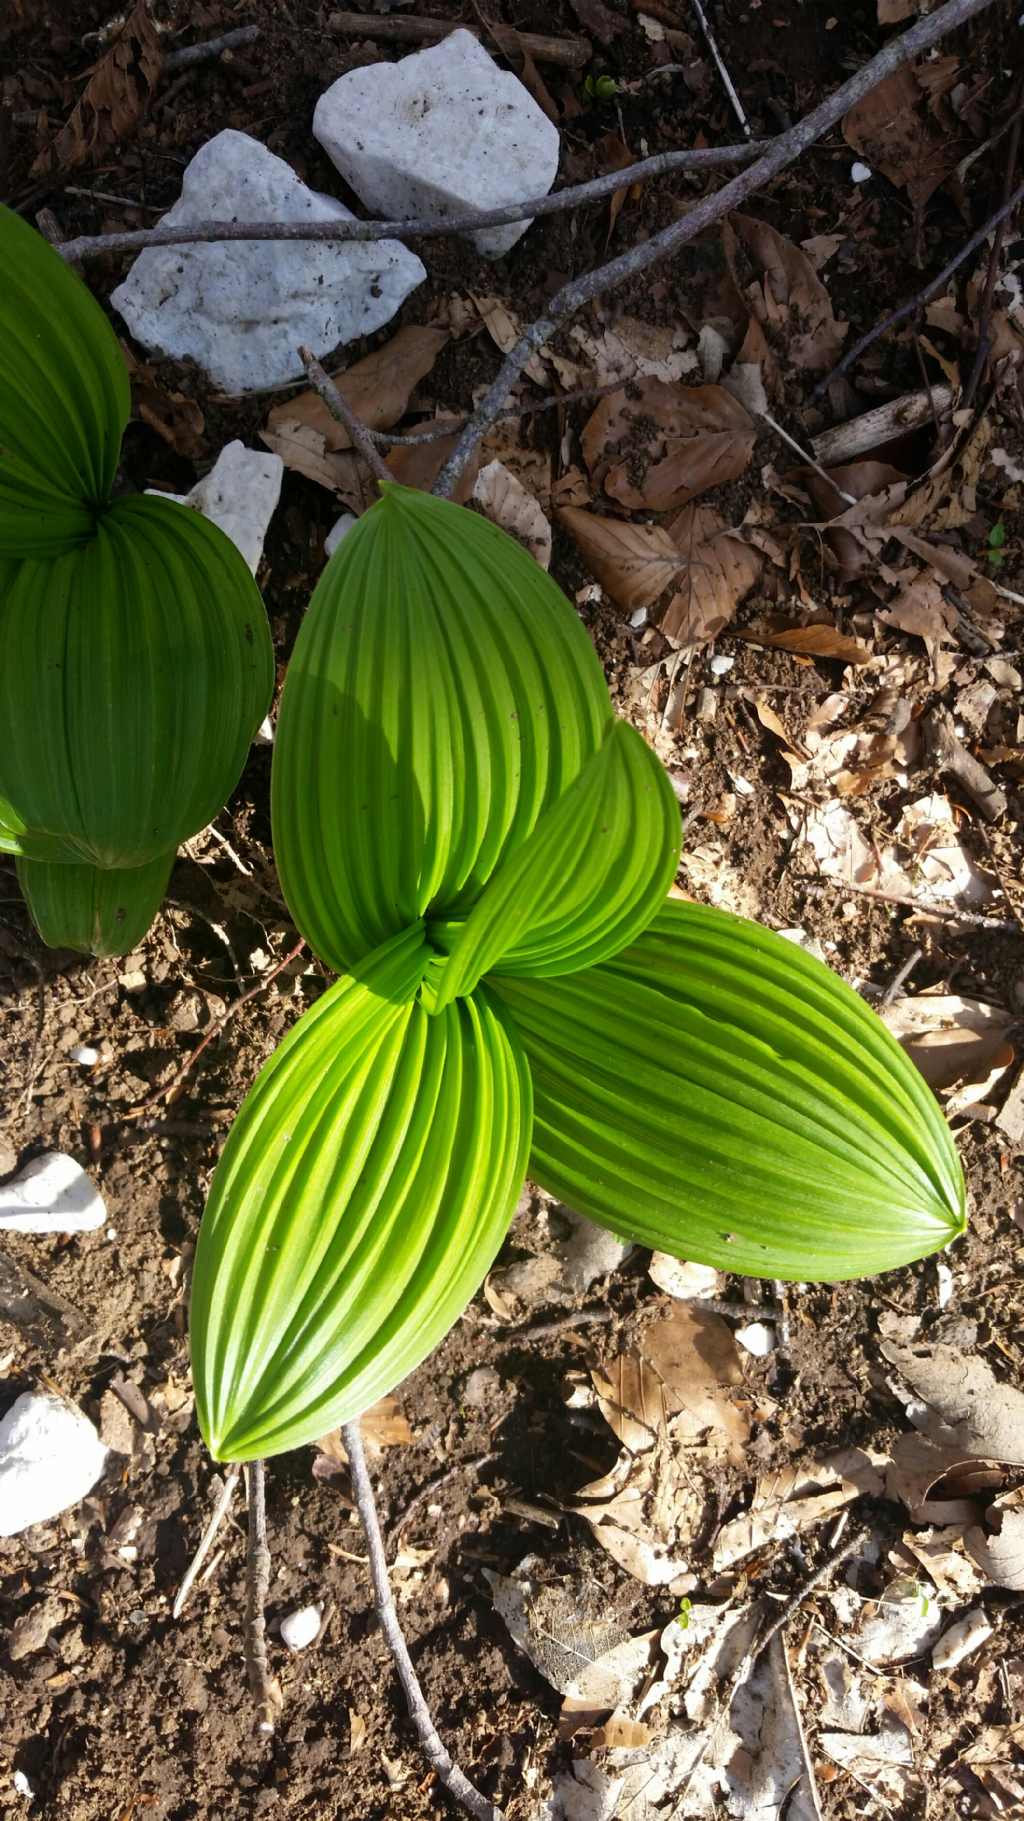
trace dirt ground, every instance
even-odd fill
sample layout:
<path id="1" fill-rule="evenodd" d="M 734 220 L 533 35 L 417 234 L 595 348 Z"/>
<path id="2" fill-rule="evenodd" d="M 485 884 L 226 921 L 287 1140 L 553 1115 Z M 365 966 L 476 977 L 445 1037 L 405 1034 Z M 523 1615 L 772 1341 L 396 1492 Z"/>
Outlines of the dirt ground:
<path id="1" fill-rule="evenodd" d="M 136 954 L 100 963 L 44 949 L 29 925 L 10 866 L 0 864 L 0 1175 L 56 1148 L 82 1159 L 107 1198 L 109 1225 L 74 1239 L 4 1237 L 4 1253 L 68 1306 L 28 1326 L 0 1322 L 0 1408 L 23 1390 L 53 1383 L 96 1421 L 112 1450 L 104 1479 L 81 1507 L 0 1545 L 0 1813 L 111 1821 L 302 1813 L 329 1821 L 419 1821 L 451 1811 L 417 1752 L 371 1612 L 363 1546 L 343 1471 L 319 1477 L 310 1450 L 273 1461 L 268 1478 L 271 1656 L 285 1704 L 273 1739 L 255 1738 L 241 1655 L 245 1522 L 240 1498 L 180 1619 L 170 1607 L 221 1484 L 193 1423 L 186 1343 L 189 1267 L 204 1197 L 228 1122 L 264 1059 L 322 983 L 304 954 L 235 1015 L 168 1106 L 160 1094 L 215 1020 L 296 942 L 275 882 L 269 843 L 270 747 L 258 746 L 217 829 L 177 861 L 165 910 Z M 552 1772 L 573 1754 L 557 1737 L 560 1696 L 512 1641 L 485 1578 L 538 1554 L 546 1577 L 601 1605 L 627 1636 L 670 1622 L 680 1598 L 617 1567 L 572 1507 L 581 1486 L 611 1468 L 619 1447 L 600 1415 L 566 1404 L 563 1377 L 608 1360 L 670 1306 L 639 1252 L 573 1299 L 502 1314 L 481 1294 L 441 1348 L 398 1392 L 413 1440 L 385 1448 L 373 1467 L 385 1531 L 406 1554 L 399 1605 L 426 1694 L 451 1751 L 513 1821 L 533 1821 Z M 577 547 L 557 524 L 552 572 L 580 606 L 622 708 L 658 743 L 684 804 L 683 890 L 815 940 L 844 978 L 877 993 L 919 947 L 911 984 L 990 1002 L 1012 1023 L 1024 1016 L 1020 758 L 995 767 L 1010 806 L 991 831 L 953 785 L 959 835 L 976 868 L 998 884 L 991 929 L 874 898 L 825 880 L 792 837 L 783 754 L 750 703 L 766 699 L 792 730 L 841 682 L 844 666 L 724 636 L 714 649 L 735 658 L 725 684 L 698 652 L 674 726 L 664 724 L 666 646 L 597 591 Z M 5 199 L 29 217 L 49 206 L 66 234 L 149 224 L 178 196 L 181 169 L 217 123 L 257 135 L 317 188 L 344 192 L 308 129 L 317 95 L 348 66 L 393 51 L 328 29 L 326 8 L 301 0 L 164 7 L 182 42 L 253 22 L 261 33 L 231 65 L 204 63 L 161 85 L 136 132 L 73 171 L 32 172 L 40 142 L 68 116 L 108 14 L 91 0 L 46 7 L 15 0 L 0 28 Z M 714 1527 L 745 1508 L 757 1473 L 849 1445 L 885 1449 L 907 1421 L 878 1370 L 880 1319 L 916 1316 L 919 1337 L 973 1342 L 999 1378 L 1020 1382 L 1024 1308 L 1018 1158 L 995 1120 L 961 1118 L 957 1132 L 970 1185 L 971 1229 L 949 1258 L 955 1288 L 943 1307 L 934 1260 L 867 1283 L 788 1292 L 789 1339 L 742 1368 L 760 1414 L 750 1469 L 723 1483 L 691 1561 L 697 1587 L 707 1585 Z M 943 264 L 994 204 L 1004 178 L 1005 141 L 973 169 L 967 193 L 935 195 L 916 230 L 898 188 L 885 182 L 851 202 L 850 148 L 833 134 L 753 206 L 792 240 L 857 225 L 827 275 L 834 308 L 857 336 Z M 460 242 L 431 242 L 428 279 L 368 349 L 458 294 L 487 293 L 529 322 L 560 282 L 672 220 L 700 186 L 672 176 L 630 197 L 611 227 L 606 205 L 537 222 L 507 258 L 487 265 Z M 875 7 L 722 0 L 715 13 L 722 50 L 759 136 L 792 122 L 878 47 Z M 915 1745 L 921 1777 L 907 1796 L 880 1798 L 841 1772 L 821 1782 L 827 1816 L 992 1814 L 954 1773 L 981 1729 L 1007 1722 L 998 1665 L 1024 1656 L 1022 1602 L 993 1587 L 982 1597 L 994 1634 L 982 1653 L 931 1682 L 928 1724 Z M 736 138 L 736 124 L 695 40 L 689 73 L 591 100 L 581 72 L 540 66 L 563 120 L 562 183 L 603 170 L 613 135 L 634 154 Z M 198 403 L 202 426 L 190 456 L 138 418 L 126 441 L 126 483 L 186 489 L 232 436 L 256 445 L 268 401 L 216 399 L 200 374 L 156 362 L 153 382 Z M 282 676 L 339 502 L 289 472 L 260 573 Z M 591 38 L 594 71 L 630 85 L 650 68 L 654 46 L 624 2 L 610 1 L 621 31 L 604 45 L 586 4 L 508 0 L 487 9 L 522 30 Z M 622 293 L 610 308 L 661 326 L 686 313 L 708 257 L 701 245 Z M 424 402 L 463 411 L 500 359 L 486 334 L 453 339 L 425 383 Z M 994 468 L 981 471 L 968 545 L 1005 521 L 1001 583 L 1024 588 L 1020 521 Z M 969 72 L 987 71 L 989 118 L 1003 119 L 1012 80 L 996 47 L 1011 14 L 998 7 L 957 42 Z M 789 1595 L 827 1551 L 824 1531 L 767 1550 L 754 1576 L 760 1593 Z M 531 416 L 520 441 L 571 467 L 589 403 Z M 763 431 L 747 477 L 710 496 L 734 524 L 788 454 Z M 913 345 L 888 338 L 871 369 L 880 397 L 920 383 Z M 273 1634 L 281 1615 L 313 1601 L 326 1613 L 317 1644 L 291 1656 Z M 891 836 L 908 794 L 895 776 L 860 801 L 880 843 Z M 15 1660 L 1 1640 L 43 1600 L 54 1615 L 44 1646 Z M 893 1499 L 867 1497 L 857 1511 L 882 1537 L 898 1539 L 906 1517 Z M 545 1216 L 527 1204 L 499 1263 L 531 1256 Z M 1004 397 L 991 402 L 994 439 L 1024 463 L 1019 420 Z M 104 302 L 124 269 L 121 260 L 90 263 L 86 279 Z M 1007 601 L 1000 652 L 1021 655 L 1021 606 Z M 773 607 L 754 593 L 735 618 L 741 634 Z M 881 1592 L 885 1561 L 858 1567 L 861 1593 Z M 686 4 L 649 10 L 689 33 Z M 741 1312 L 748 1286 L 729 1278 L 720 1293 Z M 69 1057 L 83 1043 L 101 1051 L 91 1070 Z M 697 713 L 708 687 L 719 693 L 713 720 Z M 430 15 L 476 19 L 441 0 Z M 776 495 L 779 516 L 794 522 L 800 509 Z"/>

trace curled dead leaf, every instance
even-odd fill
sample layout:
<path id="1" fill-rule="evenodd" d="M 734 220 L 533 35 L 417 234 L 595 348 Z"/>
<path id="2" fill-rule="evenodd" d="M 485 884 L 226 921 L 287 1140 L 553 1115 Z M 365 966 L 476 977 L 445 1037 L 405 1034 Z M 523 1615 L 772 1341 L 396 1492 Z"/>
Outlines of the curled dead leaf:
<path id="1" fill-rule="evenodd" d="M 488 518 L 523 545 L 544 570 L 550 566 L 552 539 L 551 527 L 538 501 L 501 461 L 493 460 L 480 470 L 471 497 Z"/>
<path id="2" fill-rule="evenodd" d="M 137 0 L 109 49 L 92 70 L 89 81 L 68 120 L 54 140 L 40 151 L 32 166 L 33 176 L 58 169 L 70 171 L 129 136 L 142 118 L 159 78 L 163 60 L 159 34 L 152 18 L 148 0 Z"/>
<path id="3" fill-rule="evenodd" d="M 820 371 L 836 364 L 849 324 L 835 318 L 828 293 L 806 253 L 764 221 L 734 213 L 723 225 L 723 241 L 727 260 L 736 284 L 754 318 L 770 342 L 785 347 L 789 363 L 805 371 Z M 744 346 L 739 352 L 738 361 L 763 360 L 762 351 Z"/>
<path id="4" fill-rule="evenodd" d="M 686 387 L 645 378 L 627 392 L 616 392 L 598 404 L 583 431 L 582 448 L 593 481 L 624 506 L 659 511 L 682 505 L 709 488 L 736 479 L 749 465 L 756 438 L 756 427 L 743 405 L 720 385 Z"/>

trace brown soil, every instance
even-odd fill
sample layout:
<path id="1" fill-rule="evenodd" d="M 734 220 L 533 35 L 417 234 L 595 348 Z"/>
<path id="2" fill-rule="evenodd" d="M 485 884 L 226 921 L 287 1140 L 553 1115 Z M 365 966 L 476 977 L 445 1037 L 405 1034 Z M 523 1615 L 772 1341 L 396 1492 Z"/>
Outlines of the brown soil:
<path id="1" fill-rule="evenodd" d="M 60 1520 L 0 1544 L 0 1637 L 46 1593 L 62 1604 L 46 1647 L 14 1662 L 0 1641 L 0 1816 L 27 1812 L 10 1774 L 28 1776 L 36 1813 L 82 1821 L 186 1821 L 193 1816 L 302 1815 L 330 1821 L 418 1821 L 450 1811 L 418 1756 L 370 1610 L 362 1540 L 341 1478 L 314 1479 L 309 1452 L 275 1460 L 269 1473 L 270 1623 L 310 1600 L 326 1605 L 328 1627 L 314 1648 L 294 1657 L 271 1641 L 285 1709 L 273 1740 L 255 1739 L 241 1656 L 245 1518 L 225 1526 L 212 1570 L 177 1621 L 169 1609 L 220 1485 L 192 1421 L 186 1334 L 189 1263 L 204 1197 L 227 1125 L 259 1066 L 320 984 L 299 961 L 238 1015 L 203 1056 L 173 1106 L 129 1113 L 171 1075 L 266 955 L 282 955 L 295 939 L 276 888 L 268 845 L 269 750 L 258 747 L 220 826 L 233 851 L 210 843 L 176 865 L 169 905 L 138 954 L 110 963 L 43 950 L 24 916 L 11 867 L 0 867 L 0 1001 L 5 1088 L 0 1173 L 58 1147 L 83 1158 L 108 1199 L 110 1227 L 79 1239 L 5 1239 L 5 1250 L 80 1313 L 81 1334 L 63 1345 L 0 1323 L 0 1409 L 26 1388 L 53 1381 L 97 1420 L 116 1451 L 94 1496 Z M 400 1607 L 427 1696 L 452 1752 L 515 1821 L 527 1821 L 559 1747 L 556 1695 L 509 1641 L 482 1575 L 538 1550 L 550 1576 L 576 1579 L 635 1631 L 669 1619 L 677 1603 L 621 1574 L 564 1505 L 616 1456 L 610 1430 L 575 1422 L 559 1391 L 563 1372 L 609 1356 L 624 1326 L 663 1304 L 639 1255 L 590 1297 L 613 1311 L 613 1322 L 521 1341 L 478 1299 L 446 1342 L 399 1392 L 415 1441 L 388 1449 L 374 1469 L 386 1531 L 438 1476 L 401 1538 L 429 1553 Z M 324 189 L 340 186 L 306 129 L 322 87 L 369 51 L 326 30 L 326 4 L 256 0 L 239 16 L 262 33 L 233 66 L 203 65 L 169 85 L 132 138 L 71 175 L 33 176 L 33 109 L 64 119 L 94 51 L 81 38 L 107 18 L 98 0 L 36 9 L 16 1 L 0 31 L 8 77 L 4 100 L 8 199 L 29 214 L 49 205 L 68 233 L 148 223 L 177 196 L 181 168 L 217 123 L 251 131 Z M 939 982 L 1021 1009 L 1021 933 L 973 934 L 937 923 L 922 937 L 900 908 L 816 892 L 782 848 L 777 791 L 787 780 L 772 743 L 730 706 L 713 725 L 687 722 L 674 768 L 687 780 L 691 840 L 737 770 L 755 786 L 741 813 L 718 836 L 772 926 L 804 925 L 849 979 L 885 983 L 920 940 L 915 989 Z M 793 1303 L 791 1345 L 748 1371 L 779 1400 L 758 1444 L 760 1462 L 893 1433 L 898 1411 L 873 1374 L 879 1311 L 926 1312 L 926 1331 L 939 1328 L 933 1263 L 862 1286 L 813 1287 Z M 722 44 L 759 134 L 796 118 L 879 42 L 873 9 L 727 2 L 718 9 Z M 961 1139 L 972 1190 L 972 1231 L 956 1252 L 957 1316 L 970 1319 L 1001 1377 L 1019 1372 L 1022 1295 L 1014 1167 L 996 1128 L 970 1124 Z M 561 281 L 604 257 L 608 214 L 601 208 L 537 223 L 508 259 L 488 266 L 457 243 L 431 243 L 429 283 L 409 299 L 399 320 L 422 321 L 434 300 L 468 289 L 497 293 L 528 320 Z M 601 169 L 600 139 L 621 129 L 633 151 L 737 136 L 715 84 L 656 83 L 617 107 L 587 104 L 581 77 L 541 71 L 565 111 L 563 181 Z M 289 474 L 261 576 L 282 671 L 336 512 L 328 494 Z M 870 237 L 828 274 L 835 308 L 860 332 L 921 279 L 908 263 L 906 207 L 886 185 L 871 204 Z M 849 149 L 833 137 L 757 204 L 792 237 L 829 229 L 834 186 L 849 184 Z M 811 665 L 736 642 L 732 682 L 785 685 L 814 697 L 837 685 L 838 665 Z M 201 400 L 207 461 L 234 435 L 254 443 L 266 404 L 212 400 L 200 376 L 171 367 L 167 382 Z M 429 396 L 460 410 L 495 369 L 495 349 L 483 335 L 452 344 L 429 379 Z M 124 467 L 130 485 L 190 486 L 196 470 L 143 424 L 132 425 Z M 624 293 L 623 307 L 654 321 L 684 311 L 702 249 Z M 612 245 L 620 247 L 670 220 L 696 189 L 683 181 L 652 186 L 622 211 Z M 606 605 L 583 611 L 616 688 L 649 656 Z M 649 47 L 632 14 L 613 3 L 627 29 L 592 65 L 627 79 L 650 67 Z M 965 231 L 951 200 L 938 196 L 928 211 L 921 260 L 933 272 Z M 585 32 L 568 4 L 505 0 L 500 16 L 526 30 Z M 948 1738 L 963 1741 L 974 1723 L 971 1664 L 949 1684 Z M 238 23 L 233 7 L 206 3 L 187 10 L 199 37 Z M 560 533 L 553 570 L 570 594 L 588 578 Z M 781 1549 L 764 1584 L 785 1593 L 802 1578 L 796 1554 Z M 828 1788 L 829 1815 L 861 1813 L 864 1794 L 842 1778 Z M 464 1398 L 467 1376 L 482 1365 L 499 1375 L 482 1409 Z M 913 349 L 890 346 L 886 379 L 916 385 Z M 122 268 L 91 264 L 87 279 L 105 300 Z M 1019 1612 L 1006 1616 L 1000 1649 L 1024 1651 Z M 67 1054 L 85 1041 L 102 1049 L 100 1065 L 85 1072 Z M 557 1530 L 508 1509 L 512 1499 L 553 1512 Z M 973 35 L 978 69 L 999 28 L 993 19 Z M 530 419 L 537 441 L 561 436 L 551 414 Z M 534 1231 L 529 1212 L 510 1236 L 506 1257 Z M 96 201 L 83 188 L 135 199 L 136 210 Z M 1010 519 L 1006 581 L 1016 588 L 1014 531 Z M 1001 863 L 1016 878 L 1012 836 L 1004 836 Z M 1015 425 L 999 432 L 1021 459 Z M 442 0 L 430 14 L 461 16 Z"/>

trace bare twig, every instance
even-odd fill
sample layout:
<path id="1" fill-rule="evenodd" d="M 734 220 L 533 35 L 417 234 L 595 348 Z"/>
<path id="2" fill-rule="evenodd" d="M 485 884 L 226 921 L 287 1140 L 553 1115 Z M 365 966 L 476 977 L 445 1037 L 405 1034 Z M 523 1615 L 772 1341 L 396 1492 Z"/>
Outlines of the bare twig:
<path id="1" fill-rule="evenodd" d="M 570 1329 L 613 1322 L 616 1318 L 616 1312 L 604 1305 L 593 1307 L 538 1321 L 522 1327 L 506 1330 L 505 1337 L 510 1340 L 525 1341 L 547 1338 Z"/>
<path id="2" fill-rule="evenodd" d="M 300 346 L 298 351 L 311 385 L 334 419 L 344 427 L 353 445 L 378 479 L 388 482 L 394 478 L 379 453 L 374 440 L 369 431 L 356 415 L 340 391 L 308 347 Z"/>
<path id="3" fill-rule="evenodd" d="M 281 1706 L 280 1693 L 269 1672 L 266 1644 L 265 1609 L 269 1589 L 271 1564 L 266 1531 L 265 1490 L 265 1466 L 263 1460 L 254 1460 L 246 1465 L 248 1516 L 248 1549 L 246 1591 L 245 1656 L 250 1690 L 257 1709 L 257 1732 L 270 1735 L 274 1731 L 276 1715 Z"/>
<path id="4" fill-rule="evenodd" d="M 721 53 L 702 4 L 702 0 L 691 0 L 691 4 L 731 105 L 746 138 L 751 139 L 752 133 L 748 119 Z"/>
<path id="5" fill-rule="evenodd" d="M 230 1506 L 240 1473 L 240 1465 L 236 1463 L 229 1466 L 224 1476 L 223 1485 L 206 1528 L 173 1602 L 172 1618 L 177 1619 L 185 1607 L 189 1594 Z"/>
<path id="6" fill-rule="evenodd" d="M 957 779 L 989 823 L 998 820 L 1007 810 L 1007 797 L 983 764 L 970 753 L 957 736 L 951 717 L 946 710 L 936 707 L 929 712 L 922 723 L 927 755 L 936 768 Z"/>
<path id="7" fill-rule="evenodd" d="M 169 1083 L 158 1089 L 143 1102 L 128 1109 L 122 1118 L 134 1120 L 142 1117 L 163 1102 L 169 1105 L 178 1098 L 187 1077 L 206 1048 L 221 1034 L 228 1023 L 245 1004 L 262 993 L 285 968 L 300 955 L 305 945 L 304 939 L 300 939 L 273 968 L 261 976 L 257 983 L 236 999 L 210 1029 Z"/>
<path id="8" fill-rule="evenodd" d="M 233 51 L 256 41 L 260 35 L 260 26 L 253 25 L 234 29 L 214 39 L 169 51 L 163 59 L 163 72 L 172 73 L 220 56 L 225 51 Z"/>
<path id="9" fill-rule="evenodd" d="M 368 242 L 391 238 L 434 237 L 512 223 L 556 213 L 603 199 L 621 188 L 680 170 L 710 170 L 751 162 L 773 141 L 752 141 L 747 144 L 666 152 L 547 195 L 489 210 L 421 218 L 287 222 L 241 222 L 209 221 L 132 230 L 57 242 L 57 249 L 69 263 L 113 253 L 135 252 L 153 246 L 239 241 Z"/>
<path id="10" fill-rule="evenodd" d="M 995 284 L 1000 255 L 1010 216 L 1004 215 L 995 232 L 989 259 L 985 285 L 978 312 L 978 343 L 973 364 L 963 396 L 962 405 L 965 410 L 970 408 L 988 363 L 991 349 L 989 330 Z M 1003 188 L 1003 203 L 1009 203 L 1021 137 L 1021 119 L 1019 109 L 1012 124 Z"/>
<path id="11" fill-rule="evenodd" d="M 1010 215 L 1024 195 L 1024 183 L 1020 183 L 1001 206 L 964 245 L 939 273 L 922 288 L 858 340 L 843 356 L 837 364 L 816 386 L 812 396 L 817 398 L 823 395 L 831 381 L 845 373 L 864 351 L 883 335 L 917 311 L 941 290 L 956 271 L 984 242 L 988 235 Z M 939 14 L 932 14 L 931 19 L 938 18 Z"/>
<path id="12" fill-rule="evenodd" d="M 453 1761 L 437 1733 L 411 1659 L 393 1601 L 382 1536 L 364 1451 L 359 1419 L 342 1425 L 342 1438 L 349 1460 L 353 1490 L 367 1544 L 371 1580 L 378 1619 L 395 1663 L 413 1723 L 424 1753 L 440 1781 L 477 1821 L 503 1821 L 502 1813 L 471 1783 Z"/>
<path id="13" fill-rule="evenodd" d="M 850 505 L 857 504 L 855 497 L 840 488 L 835 480 L 823 469 L 812 455 L 803 449 L 801 445 L 771 416 L 765 411 L 753 414 L 764 423 L 795 453 L 833 489 L 843 501 Z"/>
<path id="14" fill-rule="evenodd" d="M 882 891 L 849 880 L 835 879 L 805 880 L 797 881 L 808 896 L 822 896 L 830 892 L 853 893 L 880 903 L 906 908 L 922 918 L 944 921 L 996 933 L 1019 933 L 1017 922 L 955 908 L 920 902 L 909 896 Z"/>
<path id="15" fill-rule="evenodd" d="M 889 983 L 879 1001 L 879 1009 L 884 1009 L 892 1004 L 922 957 L 923 951 L 920 946 L 916 946 Z"/>
<path id="16" fill-rule="evenodd" d="M 388 1545 L 393 1545 L 416 1513 L 447 1484 L 454 1478 L 463 1474 L 478 1473 L 486 1466 L 500 1458 L 498 1453 L 491 1451 L 456 1462 L 433 1477 L 414 1495 L 399 1516 L 391 1523 L 388 1534 Z"/>
<path id="17" fill-rule="evenodd" d="M 853 1531 L 844 1544 L 825 1559 L 802 1584 L 785 1604 L 778 1616 L 755 1646 L 753 1654 L 754 1659 L 763 1653 L 812 1592 L 830 1579 L 835 1570 L 855 1551 L 867 1534 L 867 1525 L 860 1525 Z"/>
<path id="18" fill-rule="evenodd" d="M 434 493 L 450 498 L 481 437 L 496 418 L 532 354 L 550 340 L 564 319 L 606 292 L 646 270 L 692 240 L 784 170 L 844 116 L 852 106 L 888 76 L 992 4 L 994 0 L 948 0 L 890 43 L 842 86 L 790 130 L 776 138 L 748 169 L 729 180 L 721 189 L 697 202 L 681 220 L 624 254 L 563 287 L 550 301 L 546 314 L 528 327 L 505 359 L 496 380 L 486 392 L 434 486 Z M 620 172 L 618 178 L 620 187 L 627 174 Z"/>
<path id="19" fill-rule="evenodd" d="M 609 383 L 587 387 L 580 387 L 529 403 L 510 406 L 499 413 L 498 420 L 518 420 L 582 401 L 595 402 L 621 391 L 639 376 L 627 374 Z M 444 440 L 459 432 L 469 420 L 465 415 L 444 420 L 430 429 L 403 435 L 387 430 L 378 430 L 363 426 L 367 434 L 377 445 L 418 446 Z"/>
<path id="20" fill-rule="evenodd" d="M 327 26 L 329 31 L 338 35 L 352 36 L 363 35 L 371 39 L 428 44 L 441 41 L 457 29 L 465 30 L 477 37 L 483 36 L 480 28 L 450 20 L 394 16 L 336 11 L 328 16 Z M 517 31 L 505 26 L 488 23 L 488 33 L 502 50 L 514 56 L 522 49 L 535 60 L 580 69 L 590 62 L 592 54 L 590 44 L 581 38 L 559 38 Z"/>

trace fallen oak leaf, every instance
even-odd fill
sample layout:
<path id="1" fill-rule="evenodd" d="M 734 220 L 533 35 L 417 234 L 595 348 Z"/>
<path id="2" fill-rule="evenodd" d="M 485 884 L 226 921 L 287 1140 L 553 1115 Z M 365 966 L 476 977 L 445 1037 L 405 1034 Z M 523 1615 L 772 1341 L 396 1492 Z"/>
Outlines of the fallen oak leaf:
<path id="1" fill-rule="evenodd" d="M 810 657 L 826 657 L 845 663 L 860 665 L 869 663 L 873 656 L 872 648 L 853 636 L 842 634 L 830 622 L 796 627 L 789 627 L 775 630 L 765 627 L 749 627 L 735 630 L 733 636 L 746 642 Z"/>
<path id="2" fill-rule="evenodd" d="M 449 338 L 448 331 L 425 325 L 406 325 L 391 340 L 350 367 L 331 376 L 352 412 L 370 429 L 381 430 L 393 427 L 404 414 L 415 386 L 428 374 Z M 351 441 L 344 425 L 334 418 L 316 391 L 309 389 L 270 410 L 262 440 L 289 465 L 307 473 L 302 461 L 289 459 L 288 439 L 296 426 L 317 432 L 319 444 L 304 436 L 302 448 L 320 447 L 323 454 L 351 449 Z"/>
<path id="3" fill-rule="evenodd" d="M 761 552 L 729 529 L 723 517 L 712 508 L 694 503 L 684 507 L 667 529 L 681 557 L 680 585 L 663 610 L 652 616 L 665 636 L 675 645 L 691 647 L 711 641 L 733 620 L 736 609 L 759 580 L 765 564 Z"/>
<path id="4" fill-rule="evenodd" d="M 551 527 L 538 501 L 500 460 L 492 460 L 479 471 L 471 498 L 486 516 L 521 543 L 545 570 L 549 568 L 552 544 Z"/>
<path id="5" fill-rule="evenodd" d="M 649 608 L 666 590 L 684 566 L 684 562 L 668 531 L 661 525 L 638 525 L 630 521 L 604 517 L 577 507 L 562 507 L 558 513 L 559 522 L 569 531 L 602 588 L 627 614 Z"/>
<path id="6" fill-rule="evenodd" d="M 764 221 L 734 213 L 722 224 L 725 256 L 738 289 L 768 339 L 785 345 L 790 363 L 805 371 L 818 371 L 832 367 L 838 358 L 849 324 L 835 318 L 829 296 L 810 259 L 801 249 Z M 740 265 L 743 254 L 754 272 L 753 278 L 741 276 Z M 760 358 L 757 352 L 740 350 L 738 361 Z"/>
<path id="7" fill-rule="evenodd" d="M 159 79 L 163 60 L 160 37 L 150 13 L 148 0 L 138 0 L 108 51 L 93 68 L 90 78 L 70 117 L 53 142 L 41 150 L 31 168 L 33 176 L 58 169 L 70 171 L 129 135 L 140 121 Z"/>
<path id="8" fill-rule="evenodd" d="M 880 172 L 895 185 L 905 189 L 918 217 L 931 196 L 955 168 L 962 148 L 936 120 L 928 107 L 926 91 L 916 68 L 904 65 L 870 90 L 845 116 L 842 128 L 844 139 L 876 171 Z"/>
<path id="9" fill-rule="evenodd" d="M 593 481 L 624 506 L 657 511 L 681 506 L 709 488 L 738 478 L 750 463 L 756 439 L 756 427 L 744 406 L 721 385 L 685 387 L 647 378 L 626 391 L 614 393 L 599 403 L 582 432 L 582 451 Z M 617 451 L 625 444 L 627 453 L 616 460 Z"/>

